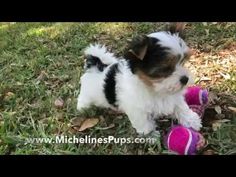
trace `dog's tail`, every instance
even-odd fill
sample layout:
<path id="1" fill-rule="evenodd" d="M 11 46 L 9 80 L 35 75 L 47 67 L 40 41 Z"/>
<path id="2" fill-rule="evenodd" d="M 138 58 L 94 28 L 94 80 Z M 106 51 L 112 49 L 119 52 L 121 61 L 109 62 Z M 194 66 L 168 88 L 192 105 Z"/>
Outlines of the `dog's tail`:
<path id="1" fill-rule="evenodd" d="M 105 67 L 107 67 L 109 65 L 117 62 L 117 60 L 113 53 L 108 52 L 107 48 L 105 46 L 98 44 L 93 44 L 95 45 L 91 45 L 85 49 L 84 53 L 86 57 L 86 60 L 85 69 L 90 69 L 88 68 L 94 67 L 98 68 L 99 71 L 103 71 Z"/>

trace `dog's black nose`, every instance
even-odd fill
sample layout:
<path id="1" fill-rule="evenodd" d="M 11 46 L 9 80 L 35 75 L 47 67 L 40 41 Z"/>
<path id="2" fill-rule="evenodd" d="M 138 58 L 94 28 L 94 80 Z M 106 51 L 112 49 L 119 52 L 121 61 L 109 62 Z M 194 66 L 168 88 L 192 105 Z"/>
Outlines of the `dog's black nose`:
<path id="1" fill-rule="evenodd" d="M 189 78 L 186 76 L 182 76 L 180 79 L 181 84 L 186 85 L 188 82 Z"/>

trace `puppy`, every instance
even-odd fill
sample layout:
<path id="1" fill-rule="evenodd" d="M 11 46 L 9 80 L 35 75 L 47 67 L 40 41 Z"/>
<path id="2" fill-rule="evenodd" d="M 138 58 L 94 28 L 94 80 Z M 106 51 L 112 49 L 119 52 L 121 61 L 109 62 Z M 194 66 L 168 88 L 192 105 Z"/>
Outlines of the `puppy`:
<path id="1" fill-rule="evenodd" d="M 117 58 L 103 46 L 97 45 L 90 45 L 85 51 L 86 61 L 85 68 L 85 72 L 81 78 L 81 86 L 80 93 L 78 97 L 77 109 L 80 111 L 93 105 L 100 107 L 110 108 L 121 111 L 127 114 L 132 126 L 136 129 L 137 133 L 146 135 L 154 131 L 156 127 L 154 119 L 167 115 L 177 119 L 179 123 L 185 126 L 194 128 L 196 130 L 201 129 L 201 121 L 198 115 L 189 108 L 184 99 L 184 92 L 186 87 L 190 82 L 191 78 L 189 73 L 183 66 L 184 63 L 191 54 L 191 51 L 184 41 L 179 35 L 180 31 L 183 30 L 183 24 L 177 24 L 173 29 L 173 25 L 168 31 L 162 31 L 138 37 L 133 40 L 125 53 L 123 58 Z"/>

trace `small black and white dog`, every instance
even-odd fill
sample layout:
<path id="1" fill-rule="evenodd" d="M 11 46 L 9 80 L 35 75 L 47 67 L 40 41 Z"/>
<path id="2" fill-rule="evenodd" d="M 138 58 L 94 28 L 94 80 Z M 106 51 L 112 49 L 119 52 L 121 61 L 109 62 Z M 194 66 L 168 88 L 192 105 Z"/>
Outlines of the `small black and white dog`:
<path id="1" fill-rule="evenodd" d="M 178 120 L 180 124 L 199 130 L 201 127 L 201 120 L 198 115 L 189 108 L 184 99 L 184 92 L 187 85 L 192 82 L 189 72 L 182 66 L 190 55 L 191 51 L 179 34 L 183 28 L 184 24 L 178 22 L 173 29 L 173 25 L 169 31 L 156 32 L 148 35 L 135 38 L 131 43 L 123 58 L 117 58 L 103 46 L 97 44 L 89 46 L 85 51 L 86 59 L 85 72 L 81 78 L 81 87 L 77 105 L 78 110 L 84 109 L 92 105 L 115 109 L 123 112 L 127 114 L 133 126 L 139 134 L 148 134 L 155 130 L 156 127 L 154 119 L 164 115 L 170 115 Z"/>

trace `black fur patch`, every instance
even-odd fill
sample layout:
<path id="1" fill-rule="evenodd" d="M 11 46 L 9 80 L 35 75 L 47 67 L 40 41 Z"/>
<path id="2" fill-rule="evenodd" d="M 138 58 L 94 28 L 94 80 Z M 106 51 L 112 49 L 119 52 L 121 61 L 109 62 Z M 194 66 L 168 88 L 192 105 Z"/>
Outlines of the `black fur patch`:
<path id="1" fill-rule="evenodd" d="M 106 78 L 104 80 L 105 84 L 104 85 L 104 90 L 105 96 L 109 104 L 114 105 L 112 106 L 117 106 L 116 103 L 117 100 L 116 95 L 116 83 L 115 78 L 118 71 L 119 73 L 118 64 L 113 64 L 109 69 L 109 70 L 106 75 Z"/>
<path id="2" fill-rule="evenodd" d="M 91 55 L 87 55 L 86 58 L 86 69 L 88 69 L 94 66 L 95 66 L 99 69 L 98 70 L 102 72 L 103 71 L 106 66 L 107 68 L 107 65 L 103 64 L 99 58 Z"/>
<path id="3" fill-rule="evenodd" d="M 147 51 L 143 59 L 143 60 L 136 58 L 136 56 L 129 52 L 125 52 L 125 57 L 128 61 L 129 65 L 130 68 L 133 73 L 136 73 L 137 70 L 140 70 L 147 75 L 153 78 L 158 78 L 167 77 L 173 73 L 175 67 L 175 63 L 169 60 L 168 56 L 168 52 L 169 48 L 165 47 L 162 47 L 159 43 L 158 45 L 159 40 L 155 38 L 149 37 L 147 37 L 147 40 L 145 40 L 147 47 Z M 128 49 L 135 49 L 137 45 L 140 45 L 140 41 L 136 40 L 135 39 Z"/>

